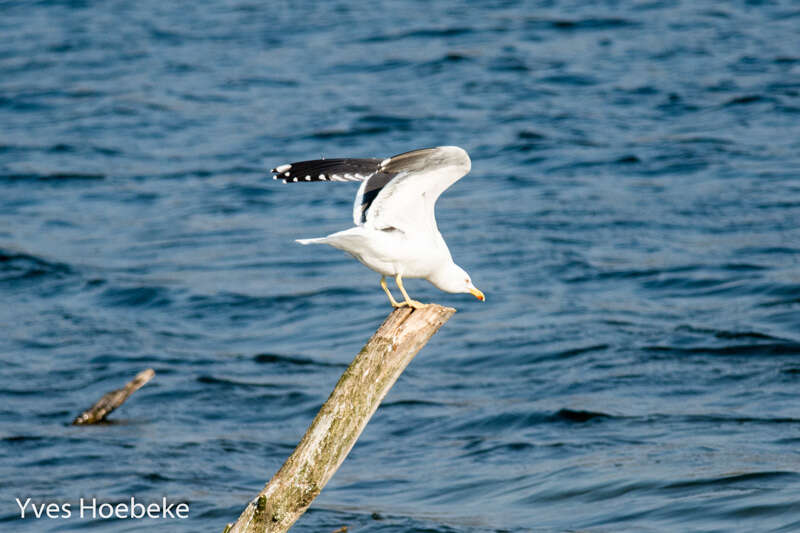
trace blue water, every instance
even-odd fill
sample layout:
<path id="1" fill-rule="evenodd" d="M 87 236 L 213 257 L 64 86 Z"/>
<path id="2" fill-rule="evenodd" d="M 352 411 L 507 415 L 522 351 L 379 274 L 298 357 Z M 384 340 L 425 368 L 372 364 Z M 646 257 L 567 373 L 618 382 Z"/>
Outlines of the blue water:
<path id="1" fill-rule="evenodd" d="M 800 3 L 788 1 L 313 2 L 0 1 L 0 531 L 222 531 L 281 465 L 352 358 L 390 310 L 376 275 L 336 249 L 296 246 L 293 241 L 347 228 L 355 187 L 345 184 L 283 185 L 270 179 L 268 169 L 280 163 L 323 156 L 381 157 L 422 147 L 454 143 L 470 151 L 474 170 L 440 199 L 437 219 L 455 257 L 488 297 L 484 303 L 412 280 L 406 284 L 414 298 L 455 306 L 459 310 L 403 374 L 334 478 L 294 530 L 325 533 L 347 525 L 352 532 L 798 531 L 800 522 Z M 15 497 L 41 502 L 122 501 L 188 501 L 191 511 L 187 520 L 20 519 Z M 148 366 L 158 375 L 113 415 L 115 425 L 75 428 L 68 424 L 82 409 Z"/>

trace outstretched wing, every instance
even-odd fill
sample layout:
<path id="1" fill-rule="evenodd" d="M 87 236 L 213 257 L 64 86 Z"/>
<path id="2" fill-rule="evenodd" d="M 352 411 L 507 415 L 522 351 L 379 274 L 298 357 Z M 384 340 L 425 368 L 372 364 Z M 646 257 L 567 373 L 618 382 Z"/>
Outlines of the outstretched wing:
<path id="1" fill-rule="evenodd" d="M 362 182 L 355 199 L 353 209 L 353 216 L 354 224 L 361 225 L 365 222 L 367 211 L 378 193 L 396 174 L 384 171 L 381 166 L 390 159 L 367 159 L 339 158 L 304 161 L 282 165 L 272 169 L 274 179 L 282 179 L 284 183 L 323 181 L 358 181 Z"/>
<path id="2" fill-rule="evenodd" d="M 397 155 L 382 162 L 383 171 L 395 174 L 394 178 L 381 188 L 373 202 L 366 216 L 366 224 L 379 229 L 392 227 L 405 231 L 415 231 L 421 228 L 429 228 L 436 229 L 434 210 L 437 199 L 444 191 L 470 171 L 471 163 L 469 156 L 463 149 L 453 146 L 445 146 L 418 150 Z"/>
<path id="3" fill-rule="evenodd" d="M 377 227 L 397 227 L 408 226 L 407 221 L 423 217 L 435 226 L 433 207 L 439 195 L 462 176 L 469 172 L 470 162 L 467 152 L 457 147 L 437 147 L 406 152 L 383 160 L 374 158 L 366 159 L 341 158 L 304 161 L 281 165 L 273 169 L 274 179 L 282 179 L 284 183 L 326 181 L 361 181 L 353 207 L 354 224 L 361 225 L 370 222 Z"/>
<path id="4" fill-rule="evenodd" d="M 339 158 L 337 159 L 323 159 L 297 162 L 281 165 L 272 170 L 274 179 L 281 179 L 286 183 L 290 182 L 317 181 L 363 181 L 380 169 L 381 159 L 355 159 L 351 158 L 345 159 Z"/>

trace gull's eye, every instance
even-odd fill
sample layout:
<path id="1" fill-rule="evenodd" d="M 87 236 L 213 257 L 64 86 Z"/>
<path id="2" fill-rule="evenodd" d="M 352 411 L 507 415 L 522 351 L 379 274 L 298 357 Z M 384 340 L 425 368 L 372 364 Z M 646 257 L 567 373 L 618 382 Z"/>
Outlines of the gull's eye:
<path id="1" fill-rule="evenodd" d="M 465 278 L 465 283 L 469 284 L 470 282 L 469 278 Z"/>

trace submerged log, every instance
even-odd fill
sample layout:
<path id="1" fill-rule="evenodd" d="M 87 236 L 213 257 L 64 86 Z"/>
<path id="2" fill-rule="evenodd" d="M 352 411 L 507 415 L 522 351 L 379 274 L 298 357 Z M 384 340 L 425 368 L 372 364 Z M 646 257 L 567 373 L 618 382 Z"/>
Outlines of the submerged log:
<path id="1" fill-rule="evenodd" d="M 113 390 L 102 397 L 90 408 L 85 411 L 73 420 L 72 425 L 81 425 L 96 424 L 104 421 L 109 414 L 125 402 L 128 397 L 154 377 L 155 373 L 153 369 L 146 369 L 138 374 L 122 388 Z"/>
<path id="2" fill-rule="evenodd" d="M 347 368 L 293 453 L 256 498 L 249 503 L 236 522 L 225 527 L 225 533 L 271 533 L 287 531 L 304 512 L 340 466 L 382 400 L 411 360 L 433 335 L 456 311 L 452 308 L 431 304 L 421 309 L 399 308 L 392 312 Z"/>

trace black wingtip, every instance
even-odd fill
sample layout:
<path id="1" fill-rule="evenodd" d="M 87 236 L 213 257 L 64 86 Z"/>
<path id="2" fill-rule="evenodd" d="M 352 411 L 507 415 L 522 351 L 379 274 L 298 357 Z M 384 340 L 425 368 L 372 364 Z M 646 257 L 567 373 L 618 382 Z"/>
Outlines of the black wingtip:
<path id="1" fill-rule="evenodd" d="M 277 166 L 270 171 L 275 175 L 275 179 L 281 179 L 287 182 L 349 181 L 362 181 L 380 170 L 380 160 L 376 159 L 322 159 L 316 160 L 296 162 Z"/>

